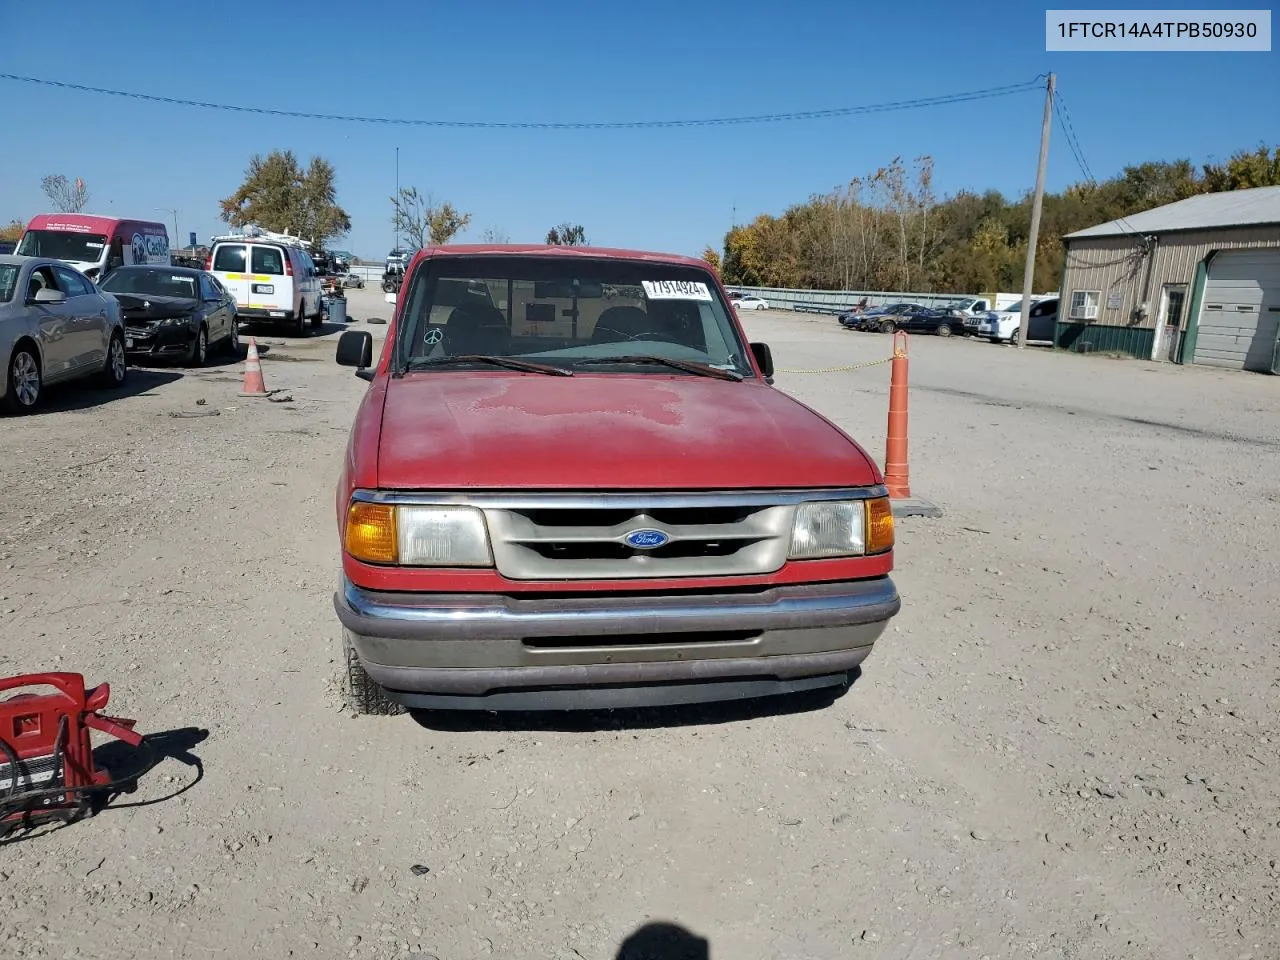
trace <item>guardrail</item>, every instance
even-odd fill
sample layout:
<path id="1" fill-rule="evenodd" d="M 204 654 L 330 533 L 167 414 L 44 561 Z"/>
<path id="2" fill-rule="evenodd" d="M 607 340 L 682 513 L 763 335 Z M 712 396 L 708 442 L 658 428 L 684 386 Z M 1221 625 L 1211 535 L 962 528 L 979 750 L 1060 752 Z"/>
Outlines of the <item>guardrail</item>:
<path id="1" fill-rule="evenodd" d="M 818 313 L 830 315 L 834 316 L 844 312 L 850 307 L 846 306 L 834 306 L 823 304 L 797 302 L 791 306 L 791 309 L 797 312 Z M 773 307 L 774 305 L 771 301 L 769 306 Z"/>
<path id="2" fill-rule="evenodd" d="M 868 309 L 899 302 L 918 303 L 927 306 L 938 306 L 952 303 L 971 295 L 958 293 L 950 294 L 882 291 L 848 290 L 810 290 L 791 288 L 772 288 L 750 287 L 726 284 L 728 292 L 754 296 L 766 301 L 771 308 L 804 312 L 825 312 L 838 313 L 851 308 L 866 298 Z"/>

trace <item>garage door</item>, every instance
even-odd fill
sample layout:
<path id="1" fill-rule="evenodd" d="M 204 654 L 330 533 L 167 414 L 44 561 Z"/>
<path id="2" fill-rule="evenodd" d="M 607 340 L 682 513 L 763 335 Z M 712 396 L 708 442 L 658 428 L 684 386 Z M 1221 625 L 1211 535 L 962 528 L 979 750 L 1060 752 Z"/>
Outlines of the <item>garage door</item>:
<path id="1" fill-rule="evenodd" d="M 1271 370 L 1280 320 L 1280 250 L 1220 253 L 1211 261 L 1200 315 L 1194 363 L 1238 369 L 1266 372 Z"/>

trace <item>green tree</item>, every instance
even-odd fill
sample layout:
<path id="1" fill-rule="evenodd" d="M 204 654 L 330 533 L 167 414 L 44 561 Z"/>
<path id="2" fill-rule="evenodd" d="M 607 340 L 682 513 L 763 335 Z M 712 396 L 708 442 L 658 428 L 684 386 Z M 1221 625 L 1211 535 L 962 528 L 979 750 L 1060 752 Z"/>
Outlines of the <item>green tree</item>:
<path id="1" fill-rule="evenodd" d="M 564 222 L 548 230 L 545 243 L 549 245 L 583 246 L 588 244 L 583 225 Z"/>
<path id="2" fill-rule="evenodd" d="M 332 164 L 322 158 L 314 157 L 310 162 L 301 182 L 301 193 L 297 220 L 298 226 L 298 235 L 313 239 L 322 244 L 328 239 L 343 236 L 351 230 L 350 216 L 337 204 L 336 172 Z"/>
<path id="3" fill-rule="evenodd" d="M 1204 166 L 1204 180 L 1210 191 L 1222 191 L 1280 185 L 1280 146 L 1272 149 L 1262 144 L 1254 151 L 1241 150 L 1234 154 L 1225 164 Z"/>
<path id="4" fill-rule="evenodd" d="M 462 230 L 469 225 L 472 217 L 471 213 L 463 213 L 455 209 L 448 201 L 431 210 L 428 218 L 429 234 L 432 244 L 437 245 L 447 244 Z"/>
<path id="5" fill-rule="evenodd" d="M 717 273 L 721 272 L 721 255 L 709 245 L 704 248 L 702 255 L 702 259 L 709 263 Z"/>
<path id="6" fill-rule="evenodd" d="M 221 201 L 221 218 L 231 226 L 240 227 L 255 224 L 271 231 L 290 232 L 320 243 L 350 231 L 350 217 L 336 202 L 336 178 L 333 166 L 321 158 L 313 158 L 304 171 L 293 151 L 272 151 L 265 157 L 255 154 L 251 159 L 242 184 L 233 195 Z"/>

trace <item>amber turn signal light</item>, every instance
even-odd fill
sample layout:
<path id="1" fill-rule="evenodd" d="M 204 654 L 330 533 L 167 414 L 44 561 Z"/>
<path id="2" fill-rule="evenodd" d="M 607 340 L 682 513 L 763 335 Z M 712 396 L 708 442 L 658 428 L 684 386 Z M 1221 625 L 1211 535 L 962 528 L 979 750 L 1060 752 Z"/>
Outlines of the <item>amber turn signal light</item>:
<path id="1" fill-rule="evenodd" d="M 865 554 L 883 553 L 892 549 L 895 543 L 894 522 L 891 503 L 888 497 L 866 500 L 865 524 Z"/>
<path id="2" fill-rule="evenodd" d="M 398 557 L 398 539 L 395 508 L 390 505 L 354 501 L 349 507 L 345 535 L 345 547 L 348 554 L 360 561 L 377 564 L 396 564 Z"/>

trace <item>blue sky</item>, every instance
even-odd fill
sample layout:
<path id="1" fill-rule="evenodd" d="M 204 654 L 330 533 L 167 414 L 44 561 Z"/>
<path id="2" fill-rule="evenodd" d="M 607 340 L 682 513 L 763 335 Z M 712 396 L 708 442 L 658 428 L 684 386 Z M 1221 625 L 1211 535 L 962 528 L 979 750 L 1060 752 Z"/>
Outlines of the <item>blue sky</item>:
<path id="1" fill-rule="evenodd" d="M 33 35 L 25 6 L 0 4 L 4 72 L 166 96 L 310 112 L 460 120 L 571 121 L 676 119 L 821 109 L 943 95 L 1022 82 L 1053 70 L 1092 172 L 1101 179 L 1136 161 L 1187 157 L 1199 163 L 1280 138 L 1280 54 L 1049 54 L 1044 51 L 1044 5 L 1004 4 L 795 2 L 788 7 L 759 1 L 642 4 L 474 2 L 249 4 L 236 16 L 224 5 L 133 2 L 124 17 L 95 3 L 63 0 L 55 27 Z M 218 200 L 235 192 L 251 154 L 281 148 L 331 159 L 339 174 L 339 200 L 353 218 L 352 234 L 333 245 L 380 259 L 392 244 L 388 199 L 395 186 L 395 148 L 400 147 L 400 181 L 473 213 L 470 239 L 493 226 L 518 241 L 539 242 L 562 219 L 583 223 L 591 243 L 693 253 L 719 243 L 732 221 L 783 209 L 899 156 L 934 155 L 938 193 L 995 188 L 1015 196 L 1033 186 L 1043 97 L 1038 91 L 971 103 L 835 119 L 722 127 L 597 131 L 478 130 L 357 124 L 278 118 L 149 103 L 0 80 L 7 134 L 0 145 L 0 219 L 28 218 L 46 207 L 38 182 L 49 171 L 84 177 L 91 192 L 90 212 L 173 221 L 161 208 L 178 208 L 179 243 L 194 229 L 202 241 L 219 230 Z M 1048 189 L 1058 189 L 1082 176 L 1055 123 L 1048 172 Z"/>

